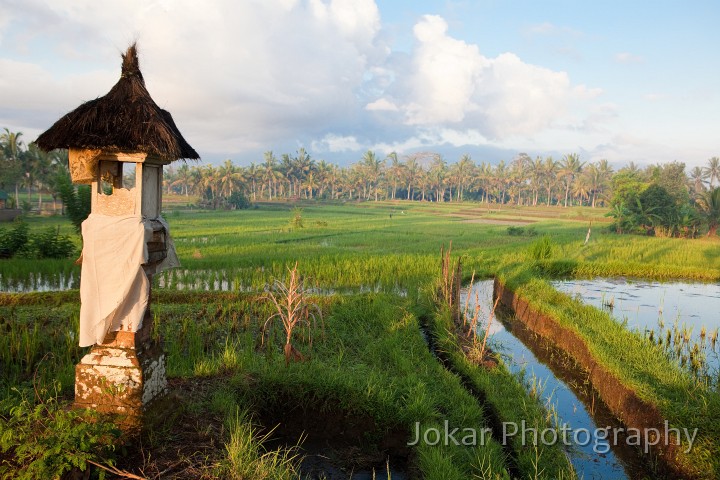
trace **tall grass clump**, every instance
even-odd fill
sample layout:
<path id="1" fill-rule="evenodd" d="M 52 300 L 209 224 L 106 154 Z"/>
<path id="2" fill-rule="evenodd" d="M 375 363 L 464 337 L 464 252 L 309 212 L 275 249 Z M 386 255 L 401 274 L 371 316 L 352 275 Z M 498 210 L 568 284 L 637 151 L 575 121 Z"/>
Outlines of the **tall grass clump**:
<path id="1" fill-rule="evenodd" d="M 447 305 L 457 320 L 460 320 L 460 293 L 462 278 L 462 259 L 458 258 L 454 263 L 451 256 L 452 248 L 452 241 L 447 250 L 442 245 L 440 254 L 441 258 L 441 275 L 439 280 L 438 295 L 438 301 L 443 304 Z"/>
<path id="2" fill-rule="evenodd" d="M 237 409 L 235 415 L 228 418 L 226 422 L 230 437 L 225 445 L 227 456 L 221 468 L 222 478 L 237 480 L 255 479 L 260 480 L 289 480 L 300 478 L 299 464 L 301 459 L 295 449 L 267 450 L 264 445 L 272 436 L 272 432 L 260 434 L 256 428 L 252 426 L 247 412 Z"/>
<path id="3" fill-rule="evenodd" d="M 535 260 L 545 260 L 550 258 L 553 254 L 556 246 L 549 235 L 545 235 L 534 242 L 530 247 L 529 252 L 531 257 Z"/>

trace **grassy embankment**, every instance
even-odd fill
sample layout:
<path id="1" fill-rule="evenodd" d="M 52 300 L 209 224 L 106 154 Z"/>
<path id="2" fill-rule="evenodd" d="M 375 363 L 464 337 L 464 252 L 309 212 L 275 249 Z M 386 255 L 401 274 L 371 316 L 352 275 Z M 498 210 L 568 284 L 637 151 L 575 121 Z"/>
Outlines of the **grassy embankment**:
<path id="1" fill-rule="evenodd" d="M 379 445 L 399 456 L 410 454 L 411 469 L 425 478 L 504 478 L 507 470 L 501 446 L 489 436 L 475 446 L 422 444 L 407 451 L 418 422 L 421 432 L 434 428 L 442 432 L 446 419 L 452 427 L 486 428 L 485 413 L 454 376 L 442 368 L 428 350 L 409 302 L 391 295 L 375 294 L 317 299 L 325 312 L 322 328 L 313 329 L 313 348 L 307 344 L 307 331 L 299 332 L 297 346 L 310 360 L 286 366 L 276 338 L 263 348 L 257 340 L 271 306 L 254 295 L 214 294 L 177 294 L 159 293 L 154 313 L 159 319 L 157 333 L 164 337 L 175 407 L 171 418 L 144 440 L 143 453 L 161 463 L 134 466 L 120 459 L 119 467 L 128 470 L 160 471 L 171 461 L 182 461 L 175 468 L 206 478 L 296 478 L 297 464 L 290 460 L 298 452 L 291 448 L 267 452 L 257 443 L 262 434 L 259 419 L 266 428 L 303 419 L 318 422 L 333 418 L 360 436 L 356 443 L 336 452 L 338 462 L 369 458 L 381 466 L 386 462 Z M 68 318 L 77 318 L 78 304 L 63 294 L 56 296 L 54 305 L 48 302 L 54 296 L 46 294 L 4 296 L 0 314 L 14 324 L 34 324 L 40 344 L 19 342 L 32 357 L 9 356 L 2 359 L 9 374 L 7 380 L 27 393 L 59 379 L 61 396 L 70 400 L 74 366 L 82 352 L 69 338 L 78 325 L 69 325 Z M 220 448 L 204 449 L 206 445 L 183 445 L 191 428 L 193 437 L 212 436 L 211 426 L 220 425 L 215 432 Z M 3 398 L 6 408 L 19 393 L 3 385 Z M 141 458 L 140 451 L 130 457 Z"/>

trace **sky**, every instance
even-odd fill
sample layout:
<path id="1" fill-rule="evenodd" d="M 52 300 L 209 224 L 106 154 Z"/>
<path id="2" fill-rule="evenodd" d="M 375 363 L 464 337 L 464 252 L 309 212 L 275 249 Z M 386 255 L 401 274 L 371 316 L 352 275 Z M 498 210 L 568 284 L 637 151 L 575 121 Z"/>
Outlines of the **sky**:
<path id="1" fill-rule="evenodd" d="M 393 150 L 401 156 L 416 152 L 440 153 L 450 164 L 466 153 L 476 162 L 510 161 L 520 153 L 558 158 L 576 152 L 585 163 L 606 159 L 618 167 L 631 161 L 641 165 L 680 161 L 690 169 L 720 154 L 720 1 L 655 1 L 468 0 L 464 1 L 374 0 L 0 0 L 0 127 L 21 132 L 28 143 L 80 103 L 105 95 L 120 78 L 120 53 L 137 40 L 141 67 L 149 92 L 159 106 L 170 111 L 181 132 L 206 163 L 219 163 L 228 158 L 237 164 L 263 163 L 263 153 L 271 150 L 278 156 L 305 148 L 314 159 L 343 164 L 357 162 L 365 151 L 372 150 L 382 158 Z"/>

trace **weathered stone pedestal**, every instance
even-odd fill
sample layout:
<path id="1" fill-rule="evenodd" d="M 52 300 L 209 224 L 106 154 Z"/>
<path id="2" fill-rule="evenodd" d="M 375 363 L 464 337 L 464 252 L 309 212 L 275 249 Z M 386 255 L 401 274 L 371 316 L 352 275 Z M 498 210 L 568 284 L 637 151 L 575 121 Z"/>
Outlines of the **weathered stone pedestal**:
<path id="1" fill-rule="evenodd" d="M 103 343 L 93 346 L 90 352 L 84 356 L 76 367 L 75 396 L 75 405 L 80 408 L 90 408 L 98 412 L 119 414 L 126 418 L 124 423 L 133 424 L 138 423 L 144 413 L 153 402 L 167 393 L 166 366 L 166 358 L 160 343 L 152 339 L 152 317 L 148 309 L 143 320 L 143 327 L 136 333 L 122 331 L 109 333 Z"/>
<path id="2" fill-rule="evenodd" d="M 165 356 L 159 348 L 138 352 L 133 349 L 125 349 L 110 347 L 96 346 L 90 353 L 86 355 L 76 367 L 76 406 L 83 408 L 91 408 L 100 412 L 116 413 L 134 416 L 141 414 L 144 407 L 157 397 L 165 393 L 167 385 L 165 374 Z"/>

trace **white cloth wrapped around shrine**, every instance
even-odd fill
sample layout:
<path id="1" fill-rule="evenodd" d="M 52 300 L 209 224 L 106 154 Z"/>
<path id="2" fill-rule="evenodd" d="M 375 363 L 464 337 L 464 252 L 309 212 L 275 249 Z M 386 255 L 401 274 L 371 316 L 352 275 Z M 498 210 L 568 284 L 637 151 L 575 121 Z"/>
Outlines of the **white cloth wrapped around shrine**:
<path id="1" fill-rule="evenodd" d="M 80 290 L 81 303 L 79 343 L 81 347 L 102 343 L 107 333 L 117 331 L 137 332 L 142 326 L 142 322 L 149 300 L 150 283 L 143 266 L 148 260 L 147 244 L 153 233 L 150 222 L 141 216 L 114 216 L 91 214 L 82 224 L 83 245 Z M 179 266 L 173 243 L 170 239 L 167 223 L 161 218 L 157 218 L 166 229 L 167 258 L 153 269 L 152 273 Z"/>

